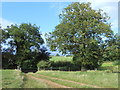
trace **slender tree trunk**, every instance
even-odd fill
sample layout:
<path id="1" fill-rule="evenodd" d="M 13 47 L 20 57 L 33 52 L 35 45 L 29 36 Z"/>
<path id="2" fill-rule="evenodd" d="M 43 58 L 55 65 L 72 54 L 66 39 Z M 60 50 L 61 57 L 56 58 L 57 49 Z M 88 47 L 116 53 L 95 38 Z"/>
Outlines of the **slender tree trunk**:
<path id="1" fill-rule="evenodd" d="M 86 47 L 85 40 L 85 34 L 83 37 L 83 49 L 82 54 L 83 52 L 83 58 L 82 62 L 81 71 L 86 71 L 85 65 L 82 63 L 85 62 L 85 52 L 86 54 L 85 49 L 85 45 Z"/>
<path id="2" fill-rule="evenodd" d="M 38 71 L 40 71 L 40 68 L 38 66 Z"/>

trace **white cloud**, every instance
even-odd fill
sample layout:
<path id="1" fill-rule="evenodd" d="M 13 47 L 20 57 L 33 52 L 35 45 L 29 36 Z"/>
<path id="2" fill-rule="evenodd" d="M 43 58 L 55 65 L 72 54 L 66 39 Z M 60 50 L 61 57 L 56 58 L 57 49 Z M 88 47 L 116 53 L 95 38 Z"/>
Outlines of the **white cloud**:
<path id="1" fill-rule="evenodd" d="M 14 22 L 10 21 L 0 17 L 0 23 L 2 27 L 2 28 L 6 28 L 8 26 L 12 24 L 14 24 Z"/>
<path id="2" fill-rule="evenodd" d="M 61 2 L 53 2 L 50 4 L 50 8 L 55 8 L 57 12 L 56 13 L 58 16 L 60 14 L 65 6 L 65 3 Z"/>
<path id="3" fill-rule="evenodd" d="M 104 13 L 105 12 L 109 15 L 107 16 L 111 16 L 110 17 L 109 23 L 110 21 L 112 25 L 112 27 L 111 27 L 114 32 L 117 33 L 118 29 L 118 4 L 119 0 L 80 0 L 80 2 L 91 2 L 91 4 L 92 8 L 96 10 L 101 9 L 102 9 Z"/>
<path id="4" fill-rule="evenodd" d="M 50 8 L 56 8 L 56 12 L 57 10 L 56 14 L 59 15 L 60 14 L 62 10 L 65 6 L 63 2 L 79 2 L 77 1 L 82 2 L 91 2 L 91 6 L 94 7 L 92 8 L 96 10 L 100 8 L 101 9 L 105 12 L 109 14 L 107 15 L 111 17 L 110 19 L 110 23 L 111 22 L 113 26 L 112 27 L 113 29 L 118 28 L 118 4 L 119 0 L 58 0 L 60 1 L 56 0 L 57 1 L 53 0 L 45 0 L 45 2 L 51 2 L 51 4 Z M 13 23 L 13 22 L 3 19 L 3 25 L 4 27 L 12 23 Z M 44 0 L 40 0 L 37 2 L 41 2 Z M 4 1 L 9 1 L 7 0 L 1 0 Z M 33 1 L 36 2 L 36 0 Z M 15 0 L 10 0 L 13 1 Z M 23 0 L 26 1 L 28 0 Z M 0 20 L 1 22 L 1 17 Z M 34 0 L 30 0 L 32 1 Z M 29 0 L 28 2 L 30 2 Z"/>
<path id="5" fill-rule="evenodd" d="M 111 27 L 113 31 L 114 29 L 115 34 L 118 29 L 118 4 L 119 0 L 79 0 L 79 2 L 91 2 L 91 7 L 96 10 L 101 9 L 102 9 L 104 13 L 105 11 L 108 15 L 109 17 L 110 15 L 110 20 L 108 21 L 112 23 L 112 27 Z M 56 8 L 57 10 L 57 12 L 55 13 L 60 14 L 62 10 L 64 7 L 64 3 L 60 2 L 55 2 L 57 3 L 52 3 L 50 8 Z M 75 1 L 76 0 L 72 1 L 75 2 Z"/>

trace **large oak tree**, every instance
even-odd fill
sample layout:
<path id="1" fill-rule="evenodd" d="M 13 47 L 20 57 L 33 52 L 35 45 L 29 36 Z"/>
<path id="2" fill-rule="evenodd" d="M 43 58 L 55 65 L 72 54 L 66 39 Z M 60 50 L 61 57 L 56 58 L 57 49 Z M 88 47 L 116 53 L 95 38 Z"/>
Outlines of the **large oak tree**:
<path id="1" fill-rule="evenodd" d="M 102 62 L 102 56 L 104 49 L 104 39 L 109 39 L 113 35 L 113 31 L 111 29 L 111 25 L 108 21 L 110 17 L 100 9 L 98 10 L 94 10 L 90 5 L 92 4 L 88 3 L 80 3 L 76 2 L 69 5 L 68 7 L 64 8 L 62 12 L 59 16 L 60 20 L 60 24 L 59 24 L 56 26 L 54 31 L 46 35 L 46 37 L 48 44 L 50 47 L 50 49 L 54 51 L 57 50 L 61 51 L 64 54 L 70 53 L 74 55 L 73 60 L 83 68 L 92 69 L 97 68 Z"/>

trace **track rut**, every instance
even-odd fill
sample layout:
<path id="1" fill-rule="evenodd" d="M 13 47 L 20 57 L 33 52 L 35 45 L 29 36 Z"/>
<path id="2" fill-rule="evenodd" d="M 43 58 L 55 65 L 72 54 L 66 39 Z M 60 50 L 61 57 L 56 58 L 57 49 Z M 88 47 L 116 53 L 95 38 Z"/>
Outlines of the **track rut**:
<path id="1" fill-rule="evenodd" d="M 41 78 L 38 78 L 33 76 L 29 74 L 26 75 L 31 78 L 39 81 L 39 80 L 44 82 L 49 85 L 53 88 L 73 88 L 71 87 L 66 86 L 53 82 L 52 81 Z"/>
<path id="2" fill-rule="evenodd" d="M 54 77 L 51 77 L 39 74 L 35 74 L 42 77 L 53 79 L 58 80 L 59 80 L 67 82 L 69 82 L 77 84 L 84 86 L 87 86 L 93 88 L 102 88 L 104 87 L 100 87 L 95 85 L 91 85 L 87 84 L 74 81 L 63 79 L 58 78 Z"/>

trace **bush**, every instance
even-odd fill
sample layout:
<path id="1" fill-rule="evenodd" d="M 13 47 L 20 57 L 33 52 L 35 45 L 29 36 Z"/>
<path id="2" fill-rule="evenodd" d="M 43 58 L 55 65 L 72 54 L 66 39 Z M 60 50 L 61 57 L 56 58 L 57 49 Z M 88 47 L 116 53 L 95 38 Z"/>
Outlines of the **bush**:
<path id="1" fill-rule="evenodd" d="M 21 67 L 21 71 L 25 73 L 32 72 L 36 72 L 37 71 L 37 67 L 35 63 L 34 65 L 34 62 L 31 60 L 27 60 L 23 61 L 20 67 Z"/>
<path id="2" fill-rule="evenodd" d="M 118 66 L 114 66 L 112 69 L 112 72 L 115 73 L 120 73 L 119 67 Z"/>
<path id="3" fill-rule="evenodd" d="M 57 62 L 52 61 L 50 62 L 52 67 L 60 67 L 69 66 L 67 67 L 71 66 L 71 62 L 69 61 L 55 61 Z"/>
<path id="4" fill-rule="evenodd" d="M 120 65 L 120 60 L 117 60 L 113 62 L 113 65 Z"/>
<path id="5" fill-rule="evenodd" d="M 21 65 L 21 69 L 25 70 L 26 68 L 26 70 L 29 69 L 29 70 L 32 69 L 37 69 L 37 66 L 34 64 L 33 64 L 32 60 L 27 60 L 23 61 L 23 63 Z"/>
<path id="6" fill-rule="evenodd" d="M 43 69 L 44 69 L 50 66 L 51 65 L 47 62 L 45 61 L 41 61 L 37 64 L 38 70 Z"/>
<path id="7" fill-rule="evenodd" d="M 53 61 L 50 61 L 51 65 L 49 69 L 51 70 L 55 70 L 68 71 L 75 71 L 80 70 L 80 66 L 76 64 L 71 61 L 55 61 L 57 62 Z"/>
<path id="8" fill-rule="evenodd" d="M 119 66 L 113 66 L 109 67 L 104 71 L 108 73 L 111 72 L 116 73 L 120 73 L 120 71 L 118 67 Z"/>

